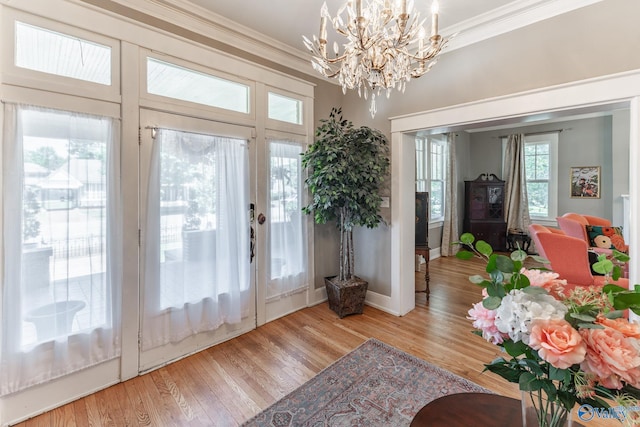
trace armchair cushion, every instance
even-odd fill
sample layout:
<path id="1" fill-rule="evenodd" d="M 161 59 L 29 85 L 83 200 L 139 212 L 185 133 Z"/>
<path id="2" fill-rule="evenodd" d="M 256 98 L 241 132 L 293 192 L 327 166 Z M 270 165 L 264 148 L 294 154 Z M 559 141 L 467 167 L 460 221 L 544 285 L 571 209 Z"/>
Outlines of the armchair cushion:
<path id="1" fill-rule="evenodd" d="M 628 253 L 628 245 L 625 243 L 621 227 L 602 226 L 594 225 L 587 225 L 585 226 L 589 241 L 589 246 L 605 249 L 615 249 L 621 252 Z"/>

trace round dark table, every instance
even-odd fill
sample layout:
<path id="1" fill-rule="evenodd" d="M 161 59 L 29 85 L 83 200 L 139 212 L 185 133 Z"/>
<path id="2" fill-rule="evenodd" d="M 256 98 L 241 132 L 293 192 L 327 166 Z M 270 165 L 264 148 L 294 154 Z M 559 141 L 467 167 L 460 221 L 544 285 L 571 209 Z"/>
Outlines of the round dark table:
<path id="1" fill-rule="evenodd" d="M 521 404 L 519 400 L 498 395 L 483 393 L 460 393 L 444 396 L 436 399 L 424 406 L 416 415 L 409 426 L 414 427 L 428 426 L 433 427 L 468 427 L 472 426 L 495 427 L 515 427 L 522 426 Z"/>
<path id="2" fill-rule="evenodd" d="M 411 422 L 410 427 L 419 427 L 423 426 L 434 427 L 469 427 L 473 426 L 492 427 L 522 427 L 521 400 L 493 394 L 481 393 L 459 393 L 440 397 L 427 404 L 419 411 Z M 574 427 L 582 425 L 574 422 Z"/>

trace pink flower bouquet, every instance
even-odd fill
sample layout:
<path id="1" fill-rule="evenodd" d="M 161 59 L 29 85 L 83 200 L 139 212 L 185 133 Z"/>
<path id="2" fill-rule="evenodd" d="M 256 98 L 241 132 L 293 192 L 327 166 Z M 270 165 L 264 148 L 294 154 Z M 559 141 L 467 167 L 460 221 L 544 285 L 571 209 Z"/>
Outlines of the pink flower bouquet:
<path id="1" fill-rule="evenodd" d="M 465 232 L 458 243 L 466 247 L 456 255 L 463 260 L 479 256 L 487 261 L 486 271 L 490 277 L 473 276 L 469 279 L 483 288 L 483 299 L 472 307 L 468 313 L 476 333 L 493 344 L 502 347 L 509 357 L 501 357 L 485 365 L 486 369 L 518 384 L 521 391 L 545 395 L 544 400 L 553 404 L 545 406 L 541 398 L 536 409 L 549 425 L 559 425 L 552 421 L 563 422 L 576 403 L 597 408 L 610 408 L 612 401 L 621 408 L 637 407 L 640 396 L 640 326 L 627 318 L 629 310 L 640 315 L 640 289 L 631 290 L 612 285 L 589 288 L 569 285 L 554 272 L 523 268 L 523 262 L 529 255 L 519 249 L 508 256 L 493 253 L 492 247 L 483 241 L 475 241 L 473 235 Z M 640 413 L 622 410 L 615 412 L 629 423 L 635 423 Z M 599 268 L 609 269 L 611 263 L 601 258 Z"/>

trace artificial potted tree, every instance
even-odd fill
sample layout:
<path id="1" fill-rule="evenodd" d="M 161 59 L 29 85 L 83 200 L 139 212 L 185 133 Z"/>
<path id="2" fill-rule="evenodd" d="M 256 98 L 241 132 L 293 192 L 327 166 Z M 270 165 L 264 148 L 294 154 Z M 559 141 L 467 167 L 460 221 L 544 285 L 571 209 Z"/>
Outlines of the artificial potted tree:
<path id="1" fill-rule="evenodd" d="M 316 130 L 315 141 L 303 155 L 302 166 L 309 172 L 305 182 L 312 195 L 311 202 L 302 209 L 305 214 L 313 214 L 316 223 L 323 224 L 335 220 L 340 233 L 339 258 L 339 275 L 325 279 L 330 308 L 343 317 L 348 314 L 362 313 L 368 283 L 354 275 L 354 265 L 353 228 L 357 226 L 377 227 L 383 220 L 379 212 L 382 199 L 380 193 L 388 176 L 389 164 L 389 151 L 387 138 L 380 131 L 364 126 L 356 127 L 349 121 L 342 118 L 341 109 L 332 108 L 329 119 L 322 119 L 320 126 Z"/>

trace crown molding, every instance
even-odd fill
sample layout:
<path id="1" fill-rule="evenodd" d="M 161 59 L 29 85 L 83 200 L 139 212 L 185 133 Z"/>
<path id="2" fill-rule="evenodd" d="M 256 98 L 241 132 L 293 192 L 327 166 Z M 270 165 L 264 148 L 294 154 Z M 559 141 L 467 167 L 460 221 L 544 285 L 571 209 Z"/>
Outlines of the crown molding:
<path id="1" fill-rule="evenodd" d="M 264 59 L 322 80 L 322 78 L 311 66 L 309 53 L 303 50 L 283 43 L 186 0 L 110 0 L 119 5 L 184 28 Z M 597 3 L 604 0 L 518 0 L 473 18 L 440 30 L 443 36 L 456 35 L 449 42 L 443 53 L 462 48 L 567 12 Z"/>
<path id="2" fill-rule="evenodd" d="M 454 35 L 448 44 L 446 51 L 456 50 L 518 29 L 571 11 L 597 3 L 604 0 L 518 0 L 501 7 L 445 28 L 441 31 L 444 37 Z"/>
<path id="3" fill-rule="evenodd" d="M 317 77 L 317 73 L 312 68 L 308 54 L 304 51 L 290 46 L 247 27 L 241 25 L 225 17 L 186 0 L 111 0 L 112 2 L 135 11 L 189 30 L 216 41 L 289 68 Z"/>

